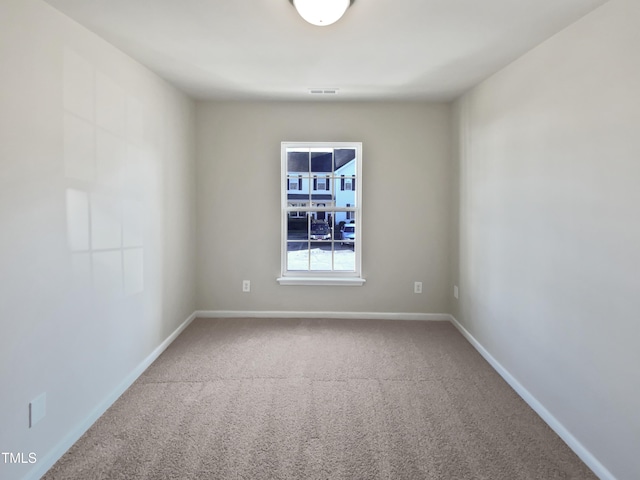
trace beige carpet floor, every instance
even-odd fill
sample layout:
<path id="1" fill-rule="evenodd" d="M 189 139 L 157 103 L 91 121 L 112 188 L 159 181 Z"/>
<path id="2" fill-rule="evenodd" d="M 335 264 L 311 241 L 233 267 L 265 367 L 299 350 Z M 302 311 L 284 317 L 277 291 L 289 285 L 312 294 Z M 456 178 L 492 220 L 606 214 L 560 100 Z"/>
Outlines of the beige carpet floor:
<path id="1" fill-rule="evenodd" d="M 546 424 L 535 414 L 448 322 L 305 319 L 199 319 L 194 321 L 131 387 L 44 476 L 45 480 L 130 479 L 453 479 L 522 480 L 539 479 L 596 479 L 594 475 Z"/>

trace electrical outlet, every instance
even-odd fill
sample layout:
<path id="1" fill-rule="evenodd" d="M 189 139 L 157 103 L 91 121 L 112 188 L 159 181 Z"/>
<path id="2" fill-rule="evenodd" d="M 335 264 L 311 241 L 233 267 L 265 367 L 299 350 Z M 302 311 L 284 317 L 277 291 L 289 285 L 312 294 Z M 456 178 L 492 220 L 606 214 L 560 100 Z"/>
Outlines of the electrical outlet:
<path id="1" fill-rule="evenodd" d="M 43 393 L 29 403 L 29 427 L 31 428 L 37 423 L 45 417 L 46 411 L 46 393 Z"/>
<path id="2" fill-rule="evenodd" d="M 246 293 L 251 291 L 251 289 L 250 280 L 243 280 L 242 285 L 242 291 Z"/>
<path id="3" fill-rule="evenodd" d="M 457 300 L 459 297 L 459 290 L 457 285 L 454 285 L 454 296 Z"/>
<path id="4" fill-rule="evenodd" d="M 414 293 L 418 294 L 422 293 L 422 282 L 420 282 L 416 281 L 415 283 L 414 281 Z"/>

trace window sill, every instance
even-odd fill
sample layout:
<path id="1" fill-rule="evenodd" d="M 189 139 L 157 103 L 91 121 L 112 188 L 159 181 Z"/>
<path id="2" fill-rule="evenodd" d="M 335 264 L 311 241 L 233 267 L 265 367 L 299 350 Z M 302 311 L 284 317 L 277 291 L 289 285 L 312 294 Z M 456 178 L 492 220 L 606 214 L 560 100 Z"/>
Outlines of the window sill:
<path id="1" fill-rule="evenodd" d="M 363 278 L 359 277 L 280 277 L 276 279 L 280 285 L 291 286 L 291 285 L 304 286 L 362 286 L 367 281 Z"/>

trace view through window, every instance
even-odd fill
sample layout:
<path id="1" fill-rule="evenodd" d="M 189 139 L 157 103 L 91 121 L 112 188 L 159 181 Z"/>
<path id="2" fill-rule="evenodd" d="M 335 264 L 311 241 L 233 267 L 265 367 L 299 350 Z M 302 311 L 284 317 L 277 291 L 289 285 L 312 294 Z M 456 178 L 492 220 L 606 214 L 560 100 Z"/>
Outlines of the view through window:
<path id="1" fill-rule="evenodd" d="M 283 275 L 291 277 L 327 276 L 340 277 L 355 277 L 360 275 L 360 250 L 361 246 L 360 223 L 361 200 L 359 179 L 361 174 L 361 143 L 298 143 L 284 142 L 282 146 L 283 198 Z"/>

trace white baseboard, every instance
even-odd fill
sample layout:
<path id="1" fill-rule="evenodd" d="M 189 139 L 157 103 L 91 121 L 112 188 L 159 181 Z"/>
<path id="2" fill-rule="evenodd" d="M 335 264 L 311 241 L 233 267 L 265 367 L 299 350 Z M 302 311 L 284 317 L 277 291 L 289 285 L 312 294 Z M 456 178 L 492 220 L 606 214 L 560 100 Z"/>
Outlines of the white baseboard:
<path id="1" fill-rule="evenodd" d="M 554 431 L 601 480 L 616 480 L 613 474 L 588 451 L 570 432 L 565 426 L 561 423 L 505 368 L 476 340 L 466 328 L 460 324 L 453 315 L 449 315 L 451 322 L 460 332 L 497 372 L 518 394 Z"/>
<path id="2" fill-rule="evenodd" d="M 195 312 L 196 318 L 239 318 L 243 317 L 256 318 L 321 318 L 344 319 L 370 319 L 393 320 L 432 321 L 450 321 L 451 317 L 449 314 L 431 313 L 401 313 L 385 312 L 381 313 L 377 312 L 342 312 L 320 311 L 315 312 L 309 311 L 251 311 L 201 310 Z"/>
<path id="3" fill-rule="evenodd" d="M 99 404 L 94 409 L 85 419 L 70 432 L 65 437 L 58 445 L 35 464 L 35 468 L 29 472 L 24 478 L 24 480 L 39 480 L 63 455 L 95 422 L 134 382 L 160 355 L 196 317 L 196 312 L 194 312 L 168 337 L 143 360 L 134 370 L 130 372 L 116 388 Z"/>

